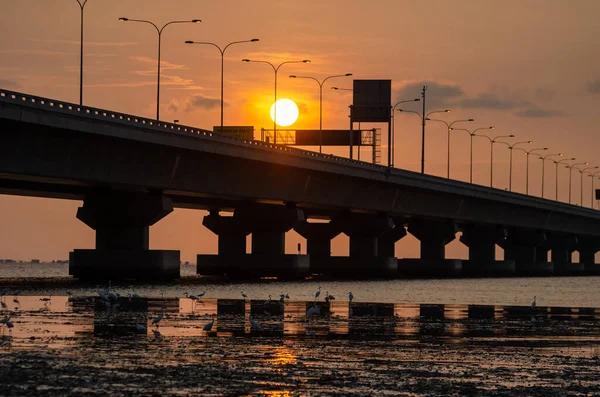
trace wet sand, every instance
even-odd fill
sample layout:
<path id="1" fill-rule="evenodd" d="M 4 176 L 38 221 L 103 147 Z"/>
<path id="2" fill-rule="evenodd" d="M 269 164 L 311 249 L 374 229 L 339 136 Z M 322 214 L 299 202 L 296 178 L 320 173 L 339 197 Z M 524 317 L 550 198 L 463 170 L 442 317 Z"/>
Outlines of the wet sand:
<path id="1" fill-rule="evenodd" d="M 2 327 L 0 342 L 0 394 L 10 396 L 120 395 L 287 396 L 365 396 L 369 395 L 428 396 L 583 396 L 600 394 L 600 316 L 595 309 L 583 308 L 516 307 L 457 305 L 381 304 L 337 302 L 320 304 L 321 313 L 306 319 L 306 311 L 314 303 L 299 301 L 252 301 L 206 299 L 196 302 L 186 299 L 122 299 L 107 303 L 78 296 L 75 302 L 69 302 L 66 296 L 53 297 L 49 302 L 40 301 L 41 296 L 21 296 L 18 304 L 8 295 L 0 317 L 12 313 L 13 328 Z M 215 315 L 215 324 L 208 334 L 202 329 Z M 164 311 L 164 316 L 156 328 L 150 321 Z M 250 316 L 261 325 L 261 330 L 251 329 Z M 142 331 L 136 328 L 140 322 L 148 328 Z"/>

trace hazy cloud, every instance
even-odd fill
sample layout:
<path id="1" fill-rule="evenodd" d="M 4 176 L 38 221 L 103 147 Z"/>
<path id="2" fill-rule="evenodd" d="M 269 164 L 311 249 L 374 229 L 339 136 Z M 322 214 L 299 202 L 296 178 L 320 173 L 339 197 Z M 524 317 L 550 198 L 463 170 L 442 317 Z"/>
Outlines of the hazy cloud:
<path id="1" fill-rule="evenodd" d="M 596 94 L 600 94 L 600 79 L 597 80 L 588 84 L 587 87 L 588 92 Z"/>
<path id="2" fill-rule="evenodd" d="M 421 94 L 423 85 L 427 85 L 426 97 L 428 109 L 447 108 L 456 100 L 464 96 L 464 92 L 460 85 L 439 83 L 432 81 L 423 81 L 406 84 L 399 88 L 393 89 L 392 94 L 393 103 L 403 100 L 409 100 L 415 98 L 421 98 Z"/>
<path id="3" fill-rule="evenodd" d="M 121 47 L 135 45 L 138 43 L 134 42 L 95 42 L 87 40 L 84 42 L 84 46 L 89 47 L 87 46 L 102 47 Z M 56 44 L 60 44 L 75 45 L 80 46 L 80 41 L 72 40 L 50 40 L 36 39 L 32 39 L 32 41 L 43 43 Z"/>
<path id="4" fill-rule="evenodd" d="M 4 79 L 0 79 L 0 87 L 3 87 L 1 88 L 12 90 L 20 88 L 21 86 L 20 84 L 14 81 Z"/>
<path id="5" fill-rule="evenodd" d="M 215 98 L 207 97 L 200 94 L 194 94 L 186 99 L 182 102 L 176 100 L 172 100 L 170 104 L 168 105 L 168 109 L 175 112 L 180 111 L 189 112 L 195 109 L 201 109 L 210 110 L 216 108 L 220 108 L 220 98 Z"/>
<path id="6" fill-rule="evenodd" d="M 489 93 L 485 93 L 473 98 L 466 98 L 458 101 L 457 105 L 464 108 L 477 109 L 496 109 L 501 110 L 508 109 L 512 109 L 519 106 L 515 101 L 503 99 L 495 96 Z"/>
<path id="7" fill-rule="evenodd" d="M 515 115 L 519 117 L 530 118 L 545 118 L 565 116 L 564 112 L 558 110 L 554 110 L 544 109 L 537 107 L 529 107 L 515 113 Z"/>

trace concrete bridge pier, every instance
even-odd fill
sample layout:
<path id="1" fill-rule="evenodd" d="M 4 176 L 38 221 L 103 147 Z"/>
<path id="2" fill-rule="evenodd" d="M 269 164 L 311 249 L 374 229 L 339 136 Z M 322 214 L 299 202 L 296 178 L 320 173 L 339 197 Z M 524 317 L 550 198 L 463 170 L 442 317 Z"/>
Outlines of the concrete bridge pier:
<path id="1" fill-rule="evenodd" d="M 214 212 L 208 215 L 203 222 L 211 230 L 219 235 L 219 253 L 215 255 L 197 255 L 197 274 L 226 274 L 231 276 L 254 277 L 272 276 L 285 278 L 290 277 L 299 277 L 309 274 L 309 255 L 285 255 L 285 233 L 290 230 L 299 222 L 305 221 L 303 211 L 294 207 L 259 204 L 246 204 L 235 209 L 233 217 L 223 217 Z M 252 235 L 251 254 L 245 254 L 245 237 L 248 233 Z"/>
<path id="2" fill-rule="evenodd" d="M 517 228 L 510 228 L 508 232 L 507 238 L 499 244 L 505 249 L 505 259 L 515 261 L 515 269 L 517 274 L 526 275 L 552 275 L 554 268 L 553 263 L 547 261 L 547 255 L 548 249 L 544 249 L 547 243 L 545 233 L 538 230 L 529 230 Z M 539 251 L 538 247 L 544 247 Z"/>
<path id="3" fill-rule="evenodd" d="M 583 263 L 572 263 L 572 254 L 575 250 L 578 242 L 577 236 L 563 235 L 552 233 L 551 234 L 547 234 L 548 244 L 551 250 L 551 256 L 554 267 L 554 275 L 571 275 L 581 273 L 584 271 Z"/>
<path id="4" fill-rule="evenodd" d="M 341 229 L 339 225 L 334 222 L 322 223 L 310 223 L 305 221 L 297 224 L 294 228 L 295 231 L 307 240 L 306 244 L 308 254 L 310 258 L 310 270 L 312 273 L 335 274 L 339 269 L 335 267 L 331 259 L 331 240 L 341 233 Z"/>
<path id="5" fill-rule="evenodd" d="M 342 271 L 341 274 L 357 276 L 366 275 L 393 276 L 397 275 L 397 260 L 393 254 L 390 256 L 383 256 L 378 252 L 379 244 L 379 238 L 383 236 L 394 229 L 394 223 L 390 217 L 386 215 L 375 215 L 352 213 L 347 213 L 334 220 L 349 238 L 349 257 L 337 257 L 339 266 Z"/>
<path id="6" fill-rule="evenodd" d="M 78 209 L 77 218 L 96 231 L 96 249 L 76 249 L 69 254 L 69 274 L 80 279 L 147 279 L 173 279 L 180 277 L 180 252 L 171 250 L 149 250 L 149 227 L 173 211 L 173 207 L 171 199 L 160 194 L 149 194 L 138 192 L 103 191 L 86 197 L 83 206 Z"/>
<path id="7" fill-rule="evenodd" d="M 475 225 L 466 225 L 459 240 L 469 248 L 469 261 L 463 261 L 463 274 L 471 276 L 505 275 L 514 274 L 515 270 L 515 262 L 512 260 L 506 260 L 500 261 L 496 260 L 496 244 L 502 242 L 506 237 L 506 232 L 505 228 L 497 226 Z"/>
<path id="8" fill-rule="evenodd" d="M 462 261 L 457 259 L 445 259 L 445 246 L 456 238 L 457 226 L 453 221 L 443 221 L 424 219 L 414 219 L 409 222 L 407 231 L 417 238 L 421 243 L 421 259 L 405 259 L 399 260 L 399 271 L 404 274 L 410 275 L 431 276 L 453 276 L 460 275 L 462 271 Z"/>
<path id="9" fill-rule="evenodd" d="M 593 238 L 587 237 L 578 237 L 577 249 L 579 252 L 579 263 L 583 264 L 584 268 L 584 272 L 587 274 L 600 274 L 600 266 L 595 263 L 595 255 L 600 249 L 600 239 Z"/>

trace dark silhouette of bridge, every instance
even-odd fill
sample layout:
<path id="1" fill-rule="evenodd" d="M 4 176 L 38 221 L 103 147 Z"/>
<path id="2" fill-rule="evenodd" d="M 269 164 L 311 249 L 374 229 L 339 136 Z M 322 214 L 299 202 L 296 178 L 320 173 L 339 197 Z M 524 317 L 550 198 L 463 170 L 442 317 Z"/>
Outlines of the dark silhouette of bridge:
<path id="1" fill-rule="evenodd" d="M 293 277 L 314 273 L 361 276 L 388 275 L 553 275 L 597 273 L 594 256 L 600 249 L 600 211 L 486 187 L 258 141 L 234 138 L 204 130 L 0 89 L 0 193 L 83 200 L 76 217 L 96 231 L 96 250 L 74 250 L 70 255 L 70 274 L 83 278 L 171 278 L 179 276 L 179 251 L 149 250 L 149 227 L 170 213 L 176 207 L 204 209 L 209 211 L 202 224 L 218 235 L 218 255 L 198 255 L 198 273 L 232 275 Z M 395 259 L 394 244 L 408 232 L 421 241 L 421 259 Z M 285 255 L 284 234 L 293 229 L 307 239 L 307 255 Z M 454 239 L 458 231 L 462 232 L 461 241 L 469 247 L 469 261 L 445 259 L 445 246 Z M 331 256 L 331 239 L 342 233 L 349 235 L 349 257 Z M 495 245 L 504 247 L 505 261 L 495 261 Z M 580 263 L 571 263 L 571 253 L 579 251 Z M 251 235 L 251 253 L 246 254 L 246 238 Z M 309 222 L 308 218 L 320 218 L 329 222 Z"/>

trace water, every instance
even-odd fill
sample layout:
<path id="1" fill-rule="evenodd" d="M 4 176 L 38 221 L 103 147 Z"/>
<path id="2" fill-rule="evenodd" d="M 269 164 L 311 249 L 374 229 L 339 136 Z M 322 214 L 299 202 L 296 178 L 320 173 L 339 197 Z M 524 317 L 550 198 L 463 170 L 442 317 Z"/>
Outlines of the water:
<path id="1" fill-rule="evenodd" d="M 113 283 L 112 290 L 124 296 L 134 291 L 144 296 L 140 299 L 100 299 L 96 285 L 80 284 L 68 276 L 67 264 L 0 264 L 0 290 L 11 290 L 1 298 L 0 319 L 11 314 L 12 329 L 0 324 L 0 374 L 2 395 L 188 395 L 301 396 L 428 395 L 529 396 L 600 395 L 600 314 L 598 277 L 343 281 L 309 280 L 298 282 L 263 281 L 234 283 L 195 276 L 195 266 L 182 267 L 183 279 L 166 284 L 143 284 Z M 320 285 L 319 313 L 307 318 L 307 310 L 315 305 L 315 293 Z M 197 302 L 184 297 L 184 293 L 196 294 L 207 291 Z M 337 298 L 331 302 L 322 301 L 327 292 Z M 354 302 L 348 303 L 347 291 L 354 293 Z M 537 308 L 530 307 L 533 296 L 537 295 Z M 291 296 L 279 303 L 280 293 Z M 203 327 L 214 319 L 210 332 Z M 163 314 L 157 325 L 151 321 Z M 251 326 L 250 316 L 260 327 Z"/>

